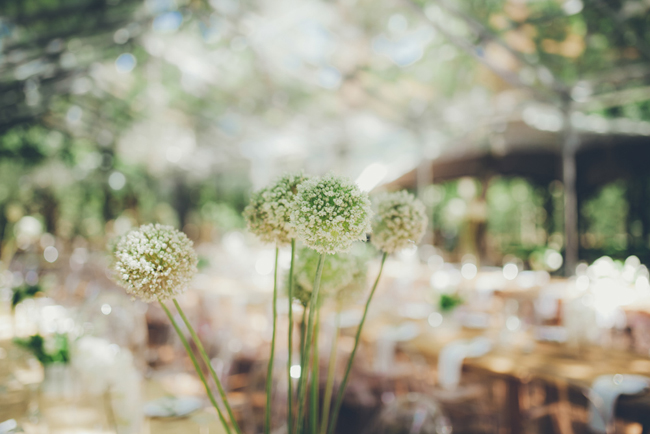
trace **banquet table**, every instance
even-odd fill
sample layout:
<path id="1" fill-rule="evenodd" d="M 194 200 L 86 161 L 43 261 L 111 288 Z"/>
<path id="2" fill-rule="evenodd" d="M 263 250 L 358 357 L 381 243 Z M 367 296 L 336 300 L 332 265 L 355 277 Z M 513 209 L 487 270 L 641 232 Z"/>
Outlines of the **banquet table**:
<path id="1" fill-rule="evenodd" d="M 522 421 L 525 416 L 520 406 L 519 387 L 535 378 L 554 385 L 561 384 L 585 392 L 600 375 L 629 374 L 641 375 L 650 377 L 650 357 L 634 353 L 597 347 L 570 348 L 562 344 L 546 342 L 535 342 L 531 335 L 527 341 L 530 345 L 519 347 L 508 345 L 497 345 L 488 353 L 479 357 L 464 359 L 463 370 L 503 379 L 508 386 L 507 418 L 510 424 L 510 433 L 519 432 L 522 428 Z M 459 339 L 469 339 L 485 334 L 481 331 L 462 329 L 454 333 L 437 333 L 433 330 L 425 329 L 414 339 L 402 346 L 405 351 L 420 353 L 432 362 L 436 360 L 444 345 Z M 644 433 L 650 428 L 650 393 L 643 393 L 639 395 L 621 397 L 616 413 L 644 426 Z"/>

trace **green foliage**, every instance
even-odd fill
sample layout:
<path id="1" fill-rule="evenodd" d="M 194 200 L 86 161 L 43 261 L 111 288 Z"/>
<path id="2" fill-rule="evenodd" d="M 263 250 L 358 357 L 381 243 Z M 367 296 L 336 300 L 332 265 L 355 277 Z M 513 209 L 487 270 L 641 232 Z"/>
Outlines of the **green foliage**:
<path id="1" fill-rule="evenodd" d="M 44 338 L 39 334 L 35 334 L 25 339 L 15 338 L 13 342 L 24 348 L 32 353 L 43 366 L 46 366 L 55 363 L 69 363 L 70 359 L 69 341 L 67 335 L 63 334 L 55 334 L 50 342 L 46 343 Z"/>
<path id="2" fill-rule="evenodd" d="M 445 312 L 450 312 L 455 308 L 463 303 L 463 299 L 459 296 L 455 294 L 441 294 L 439 301 L 439 307 L 440 311 Z"/>
<path id="3" fill-rule="evenodd" d="M 11 302 L 12 310 L 21 302 L 26 299 L 35 297 L 38 294 L 44 292 L 41 286 L 37 285 L 25 285 L 13 289 L 12 301 Z"/>
<path id="4" fill-rule="evenodd" d="M 522 247 L 527 251 L 546 244 L 546 237 L 545 224 L 548 217 L 544 205 L 547 194 L 543 188 L 537 188 L 523 178 L 497 178 L 490 182 L 486 196 L 488 211 L 488 233 L 504 253 L 514 253 L 514 249 L 518 249 Z"/>
<path id="5" fill-rule="evenodd" d="M 581 240 L 583 247 L 590 249 L 600 249 L 606 254 L 615 254 L 626 249 L 628 245 L 627 228 L 627 221 L 629 205 L 626 199 L 626 184 L 622 181 L 616 181 L 605 186 L 590 199 L 584 201 L 581 211 L 584 229 Z"/>
<path id="6" fill-rule="evenodd" d="M 46 131 L 43 127 L 37 126 L 24 126 L 15 128 L 0 136 L 0 159 L 7 160 L 12 160 L 20 164 L 24 164 L 28 166 L 32 166 L 43 161 L 47 154 L 47 150 L 42 146 L 45 142 Z"/>

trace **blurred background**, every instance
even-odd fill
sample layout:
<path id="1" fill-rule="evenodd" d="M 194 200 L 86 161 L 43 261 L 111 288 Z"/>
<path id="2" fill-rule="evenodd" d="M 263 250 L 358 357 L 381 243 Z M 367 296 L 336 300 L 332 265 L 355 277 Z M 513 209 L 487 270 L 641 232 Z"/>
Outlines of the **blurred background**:
<path id="1" fill-rule="evenodd" d="M 240 216 L 249 192 L 289 169 L 321 174 L 331 170 L 358 180 L 369 190 L 383 184 L 415 190 L 428 205 L 431 217 L 429 242 L 454 256 L 472 252 L 488 264 L 499 264 L 505 254 L 513 254 L 539 267 L 533 253 L 548 248 L 567 256 L 569 264 L 606 255 L 623 258 L 631 253 L 648 260 L 649 214 L 646 137 L 650 134 L 648 4 L 643 1 L 465 1 L 461 2 L 359 1 L 323 2 L 200 0 L 30 0 L 5 2 L 0 15 L 0 177 L 0 230 L 5 237 L 23 215 L 33 216 L 65 246 L 78 239 L 102 248 L 106 236 L 143 222 L 158 221 L 182 227 L 194 238 L 211 239 L 243 225 Z"/>
<path id="2" fill-rule="evenodd" d="M 181 228 L 196 244 L 201 260 L 199 277 L 182 302 L 201 324 L 219 372 L 226 374 L 240 415 L 254 414 L 270 333 L 268 303 L 272 286 L 273 250 L 246 233 L 242 214 L 250 193 L 288 170 L 320 175 L 331 171 L 352 178 L 365 191 L 408 189 L 425 202 L 430 222 L 421 246 L 389 260 L 384 304 L 378 303 L 375 326 L 370 326 L 365 361 L 381 360 L 360 377 L 344 421 L 371 420 L 385 403 L 409 410 L 421 381 L 399 377 L 409 371 L 433 381 L 438 349 L 407 351 L 399 346 L 443 327 L 447 336 L 464 328 L 495 331 L 504 354 L 534 354 L 531 341 L 573 342 L 571 358 L 587 343 L 618 352 L 623 362 L 598 368 L 601 374 L 624 372 L 627 350 L 642 358 L 630 370 L 649 376 L 650 273 L 650 155 L 650 2 L 646 0 L 254 0 L 3 0 L 0 9 L 0 296 L 6 308 L 0 318 L 2 338 L 44 335 L 93 336 L 104 341 L 87 344 L 101 353 L 110 343 L 130 350 L 137 373 L 152 379 L 158 371 L 181 373 L 189 366 L 158 308 L 132 302 L 108 280 L 106 250 L 112 239 L 143 223 L 158 222 Z M 456 432 L 513 432 L 569 432 L 563 404 L 587 402 L 569 398 L 570 385 L 591 386 L 596 374 L 541 357 L 522 375 L 520 358 L 505 366 L 497 360 L 476 368 L 501 378 L 477 395 L 466 395 L 445 407 Z M 474 408 L 481 427 L 461 428 L 467 414 L 455 412 L 467 398 L 492 396 L 500 408 Z M 162 383 L 176 395 L 197 390 L 187 375 L 145 386 L 143 397 L 159 397 Z M 630 403 L 628 433 L 648 428 L 647 401 Z M 547 425 L 527 423 L 534 402 L 555 406 Z M 66 349 L 49 342 L 49 356 L 38 358 L 42 365 L 66 361 Z M 558 367 L 551 382 L 535 383 L 535 370 L 546 363 Z M 201 434 L 214 430 L 210 413 L 193 419 Z M 42 420 L 33 401 L 27 408 L 34 427 Z M 41 381 L 27 375 L 22 392 Z M 288 269 L 288 252 L 282 252 L 281 266 Z M 404 305 L 393 317 L 391 301 Z M 434 432 L 447 433 L 439 418 Z M 14 396 L 0 386 L 0 399 Z M 448 314 L 462 303 L 457 319 Z M 395 369 L 400 360 L 411 368 Z"/>

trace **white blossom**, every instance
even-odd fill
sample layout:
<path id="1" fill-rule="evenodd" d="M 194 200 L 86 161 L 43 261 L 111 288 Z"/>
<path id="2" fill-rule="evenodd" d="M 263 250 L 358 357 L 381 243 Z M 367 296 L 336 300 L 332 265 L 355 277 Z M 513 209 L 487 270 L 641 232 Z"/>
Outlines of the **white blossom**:
<path id="1" fill-rule="evenodd" d="M 367 193 L 361 191 L 358 186 L 345 177 L 340 177 L 329 174 L 322 178 L 313 178 L 304 182 L 298 186 L 298 191 L 291 216 L 291 221 L 295 228 L 299 239 L 308 247 L 322 254 L 331 254 L 348 251 L 354 241 L 366 239 L 366 234 L 371 231 L 370 221 L 372 216 L 372 211 Z"/>
<path id="2" fill-rule="evenodd" d="M 252 194 L 249 204 L 244 211 L 244 216 L 247 222 L 248 229 L 259 237 L 262 241 L 281 245 L 288 244 L 296 235 L 291 222 L 290 216 L 298 186 L 308 178 L 301 173 L 296 174 L 287 174 L 281 177 L 272 185 Z"/>
<path id="3" fill-rule="evenodd" d="M 115 279 L 127 292 L 148 302 L 169 299 L 185 291 L 189 283 L 197 271 L 197 256 L 192 247 L 193 243 L 186 235 L 170 226 L 148 224 L 130 232 L 119 240 L 113 252 L 114 258 L 113 266 Z"/>
<path id="4" fill-rule="evenodd" d="M 373 233 L 371 240 L 372 244 L 379 249 L 389 254 L 403 249 L 411 245 L 419 243 L 425 232 L 428 220 L 424 204 L 405 190 L 397 192 L 378 194 L 373 201 L 376 212 L 372 223 Z"/>

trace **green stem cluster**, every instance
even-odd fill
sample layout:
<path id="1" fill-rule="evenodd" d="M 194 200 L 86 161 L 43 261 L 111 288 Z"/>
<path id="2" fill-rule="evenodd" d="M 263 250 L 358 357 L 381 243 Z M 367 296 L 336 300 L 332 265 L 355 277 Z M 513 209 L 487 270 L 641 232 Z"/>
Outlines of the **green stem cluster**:
<path id="1" fill-rule="evenodd" d="M 361 332 L 366 319 L 370 304 L 375 292 L 382 273 L 384 264 L 388 254 L 384 251 L 382 258 L 379 272 L 366 302 L 364 312 L 357 330 L 355 337 L 355 341 L 353 349 L 347 363 L 345 373 L 337 395 L 337 398 L 332 413 L 327 434 L 333 434 L 337 421 L 345 390 L 355 355 L 359 345 Z"/>
<path id="2" fill-rule="evenodd" d="M 366 319 L 370 304 L 379 282 L 387 255 L 383 254 L 379 272 L 366 302 L 364 312 L 356 333 L 354 346 L 347 363 L 344 376 L 339 388 L 334 405 L 330 414 L 336 368 L 337 347 L 340 328 L 340 309 L 337 310 L 335 330 L 331 349 L 322 411 L 319 424 L 318 412 L 319 384 L 319 366 L 318 337 L 320 321 L 319 302 L 320 283 L 326 255 L 320 255 L 311 298 L 302 315 L 300 343 L 300 376 L 298 380 L 297 398 L 298 402 L 297 417 L 294 422 L 293 393 L 293 385 L 291 376 L 294 320 L 292 307 L 295 248 L 295 240 L 291 241 L 291 262 L 288 281 L 289 311 L 288 350 L 289 354 L 287 363 L 288 387 L 288 407 L 287 422 L 288 434 L 301 434 L 305 432 L 305 420 L 307 389 L 311 360 L 311 382 L 308 431 L 312 434 L 333 434 L 354 359 L 360 340 L 361 332 Z M 279 248 L 276 248 L 273 300 L 273 332 L 270 358 L 268 363 L 266 383 L 265 433 L 270 434 L 271 408 L 271 397 L 277 322 L 277 289 Z M 173 299 L 175 305 L 215 383 L 235 433 L 242 434 L 227 399 L 226 394 L 205 350 L 192 326 L 177 301 Z M 227 434 L 232 434 L 231 427 L 227 421 L 187 340 L 173 316 L 164 303 L 160 301 L 162 307 L 182 342 L 206 391 L 208 398 L 216 410 Z"/>
<path id="3" fill-rule="evenodd" d="M 313 289 L 310 300 L 309 307 L 308 322 L 305 336 L 304 351 L 301 359 L 301 376 L 299 380 L 298 393 L 298 403 L 299 407 L 296 428 L 298 433 L 302 430 L 305 413 L 305 401 L 308 373 L 308 365 L 310 357 L 312 340 L 313 336 L 315 319 L 319 297 L 320 283 L 325 259 L 325 255 L 321 254 L 319 258 Z"/>
<path id="4" fill-rule="evenodd" d="M 218 391 L 231 423 L 237 434 L 242 434 L 241 430 L 238 425 L 229 403 L 228 398 L 219 378 L 213 367 L 202 343 L 188 319 L 175 298 L 172 300 L 176 309 L 183 320 L 201 357 L 208 368 L 216 385 Z M 173 326 L 185 349 L 193 364 L 197 374 L 203 385 L 210 401 L 217 412 L 227 434 L 231 434 L 230 427 L 224 416 L 222 411 L 215 398 L 196 357 L 174 317 L 165 304 L 159 300 L 159 302 Z"/>
<path id="5" fill-rule="evenodd" d="M 222 411 L 217 402 L 211 390 L 200 366 L 186 338 L 169 310 L 163 302 L 159 300 L 161 306 L 165 312 L 181 341 L 185 349 L 191 360 L 199 378 L 203 384 L 207 395 L 214 408 L 215 408 L 227 434 L 231 434 L 230 426 L 229 426 L 224 417 Z M 236 426 L 234 419 L 231 422 Z"/>

